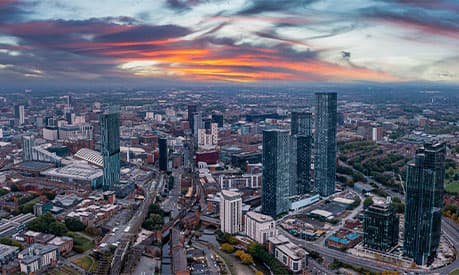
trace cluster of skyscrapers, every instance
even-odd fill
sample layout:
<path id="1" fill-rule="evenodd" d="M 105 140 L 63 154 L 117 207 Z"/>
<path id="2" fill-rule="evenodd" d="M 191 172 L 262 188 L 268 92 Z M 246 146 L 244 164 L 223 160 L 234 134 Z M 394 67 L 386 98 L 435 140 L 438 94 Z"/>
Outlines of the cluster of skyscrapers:
<path id="1" fill-rule="evenodd" d="M 415 263 L 419 265 L 425 265 L 430 263 L 435 256 L 440 242 L 441 230 L 441 215 L 445 169 L 446 144 L 442 143 L 435 144 L 426 144 L 416 152 L 414 162 L 409 165 L 407 171 L 405 201 L 403 252 L 406 256 L 412 258 Z M 364 220 L 364 244 L 369 248 L 381 251 L 388 251 L 398 244 L 399 236 L 399 219 L 394 210 L 389 203 L 376 203 L 365 209 Z"/>
<path id="2" fill-rule="evenodd" d="M 310 174 L 312 147 L 312 114 L 293 112 L 291 122 L 291 131 L 280 129 L 271 129 L 263 131 L 263 179 L 262 202 L 262 213 L 274 216 L 287 212 L 289 207 L 288 198 L 295 195 L 301 195 L 310 191 Z M 337 93 L 316 93 L 316 112 L 314 146 L 314 160 L 315 164 L 314 175 L 314 190 L 322 196 L 329 196 L 335 192 L 336 167 L 336 149 Z"/>

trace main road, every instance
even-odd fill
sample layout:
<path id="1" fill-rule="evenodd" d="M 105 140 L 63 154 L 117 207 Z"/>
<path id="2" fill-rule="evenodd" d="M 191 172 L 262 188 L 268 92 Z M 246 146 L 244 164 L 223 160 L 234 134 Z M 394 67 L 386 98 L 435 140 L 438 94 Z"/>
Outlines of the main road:
<path id="1" fill-rule="evenodd" d="M 403 274 L 437 274 L 442 275 L 447 274 L 459 268 L 459 260 L 456 255 L 455 262 L 440 268 L 432 270 L 412 269 L 405 268 L 366 258 L 359 257 L 348 253 L 329 248 L 317 243 L 305 241 L 305 240 L 294 237 L 279 226 L 279 230 L 293 242 L 300 245 L 308 250 L 315 251 L 324 256 L 340 260 L 341 261 L 352 265 L 361 267 L 375 271 L 380 272 L 387 270 L 392 270 L 397 271 Z M 459 225 L 443 217 L 442 224 L 442 232 L 444 236 L 453 246 L 458 252 L 459 248 Z"/>
<path id="2" fill-rule="evenodd" d="M 136 212 L 136 213 L 131 219 L 122 234 L 121 241 L 115 250 L 111 265 L 110 272 L 111 275 L 116 275 L 121 273 L 123 263 L 127 252 L 132 243 L 136 238 L 142 224 L 148 214 L 149 206 L 156 201 L 156 198 L 159 191 L 163 186 L 164 179 L 164 175 L 160 173 L 158 182 L 156 182 L 155 178 L 150 181 L 146 186 L 145 191 L 145 198 L 140 207 Z"/>

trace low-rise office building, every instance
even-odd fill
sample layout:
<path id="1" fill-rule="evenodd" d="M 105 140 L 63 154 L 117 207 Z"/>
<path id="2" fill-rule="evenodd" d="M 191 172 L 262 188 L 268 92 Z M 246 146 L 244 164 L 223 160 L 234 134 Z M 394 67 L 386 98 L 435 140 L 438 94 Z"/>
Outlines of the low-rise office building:
<path id="1" fill-rule="evenodd" d="M 19 263 L 21 272 L 28 274 L 34 274 L 38 273 L 43 269 L 50 266 L 57 264 L 59 253 L 58 247 L 51 245 L 34 244 L 26 249 L 25 249 L 18 254 Z"/>

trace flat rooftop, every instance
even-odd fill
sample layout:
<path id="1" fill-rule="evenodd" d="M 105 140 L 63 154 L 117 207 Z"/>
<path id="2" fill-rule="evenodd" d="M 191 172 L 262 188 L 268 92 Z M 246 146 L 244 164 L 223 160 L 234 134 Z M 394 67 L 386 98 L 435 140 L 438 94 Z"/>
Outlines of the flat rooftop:
<path id="1" fill-rule="evenodd" d="M 25 161 L 20 163 L 19 163 L 14 166 L 14 169 L 24 170 L 37 171 L 43 171 L 47 169 L 51 168 L 55 166 L 54 164 L 48 162 L 34 161 Z"/>
<path id="2" fill-rule="evenodd" d="M 72 164 L 62 167 L 58 168 L 54 168 L 41 172 L 41 174 L 47 176 L 63 178 L 67 178 L 79 180 L 94 180 L 103 176 L 103 170 L 89 165 L 78 163 L 80 164 Z"/>

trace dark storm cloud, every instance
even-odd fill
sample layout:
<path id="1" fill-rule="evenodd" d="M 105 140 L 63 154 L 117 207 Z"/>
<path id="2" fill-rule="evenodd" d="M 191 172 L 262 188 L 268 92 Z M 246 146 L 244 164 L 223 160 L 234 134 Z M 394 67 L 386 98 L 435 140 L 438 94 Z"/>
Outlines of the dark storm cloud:
<path id="1" fill-rule="evenodd" d="M 292 9 L 296 10 L 304 8 L 310 4 L 321 0 L 252 0 L 248 5 L 236 14 L 243 15 L 247 15 L 260 14 L 266 12 L 286 11 Z"/>
<path id="2" fill-rule="evenodd" d="M 201 4 L 199 3 L 205 2 L 202 0 L 167 0 L 167 4 L 168 8 L 178 11 L 181 11 L 189 9 L 196 5 Z"/>
<path id="3" fill-rule="evenodd" d="M 0 24 L 16 22 L 21 19 L 26 15 L 26 13 L 20 6 L 17 1 L 11 0 L 1 0 L 0 3 Z"/>
<path id="4" fill-rule="evenodd" d="M 459 11 L 459 2 L 455 0 L 379 0 L 379 1 L 391 4 L 396 4 L 417 7 L 429 9 L 446 10 Z"/>
<path id="5" fill-rule="evenodd" d="M 141 41 L 162 40 L 171 38 L 175 38 L 185 36 L 191 33 L 191 30 L 187 28 L 174 25 L 164 25 L 152 26 L 142 25 L 140 26 L 134 26 L 127 30 L 106 35 L 100 36 L 97 39 L 97 41 L 106 42 L 114 42 L 137 41 Z"/>
<path id="6" fill-rule="evenodd" d="M 390 9 L 376 8 L 369 8 L 361 10 L 362 15 L 368 18 L 373 19 L 381 20 L 385 22 L 395 24 L 408 29 L 412 29 L 434 34 L 446 36 L 453 38 L 459 38 L 459 14 L 457 13 L 440 14 L 440 13 L 417 8 L 412 8 L 400 10 L 396 9 L 388 10 Z"/>

